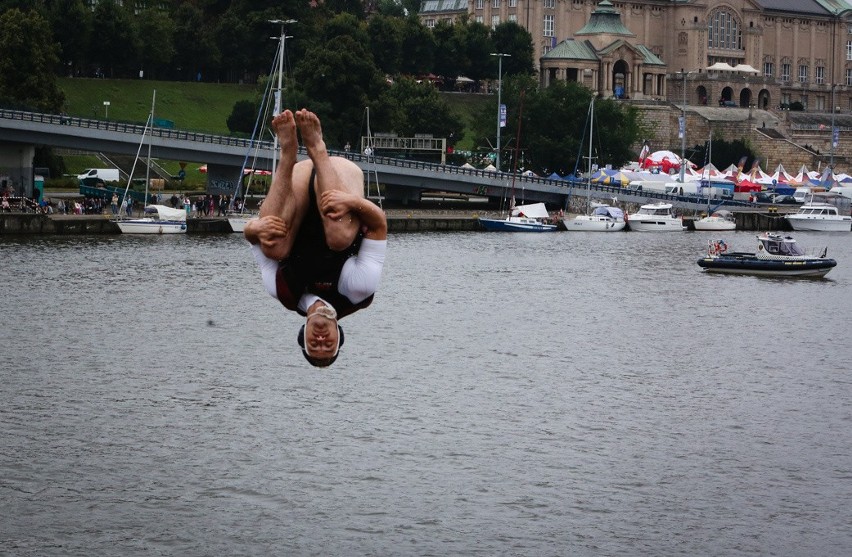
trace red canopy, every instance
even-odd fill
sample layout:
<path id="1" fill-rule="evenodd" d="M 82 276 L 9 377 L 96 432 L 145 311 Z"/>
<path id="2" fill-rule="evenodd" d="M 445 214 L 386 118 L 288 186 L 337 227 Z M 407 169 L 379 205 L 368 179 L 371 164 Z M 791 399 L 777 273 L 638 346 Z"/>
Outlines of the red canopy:
<path id="1" fill-rule="evenodd" d="M 748 193 L 757 192 L 761 191 L 762 188 L 760 184 L 755 183 L 745 179 L 744 179 L 736 183 L 735 188 L 735 192 L 744 192 Z"/>

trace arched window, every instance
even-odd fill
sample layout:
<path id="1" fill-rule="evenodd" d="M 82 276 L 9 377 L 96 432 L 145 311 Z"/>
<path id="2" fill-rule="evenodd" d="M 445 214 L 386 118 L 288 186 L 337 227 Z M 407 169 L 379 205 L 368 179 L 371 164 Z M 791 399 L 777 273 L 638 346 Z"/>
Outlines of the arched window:
<path id="1" fill-rule="evenodd" d="M 735 14 L 728 8 L 720 8 L 710 13 L 708 28 L 708 47 L 713 48 L 742 50 L 742 33 L 740 23 Z"/>

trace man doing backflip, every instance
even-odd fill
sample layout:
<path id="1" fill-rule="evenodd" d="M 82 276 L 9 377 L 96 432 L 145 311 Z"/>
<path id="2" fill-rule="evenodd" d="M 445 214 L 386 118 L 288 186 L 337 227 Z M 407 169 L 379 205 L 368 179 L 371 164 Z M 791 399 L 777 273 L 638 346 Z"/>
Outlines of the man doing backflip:
<path id="1" fill-rule="evenodd" d="M 260 217 L 247 223 L 244 232 L 260 268 L 266 290 L 287 308 L 306 317 L 297 340 L 307 360 L 314 366 L 324 367 L 334 363 L 343 342 L 343 332 L 338 323 L 339 319 L 369 305 L 380 281 L 387 243 L 387 220 L 381 208 L 363 197 L 363 172 L 356 164 L 344 158 L 329 156 L 323 139 L 320 121 L 314 113 L 304 109 L 294 113 L 287 109 L 273 118 L 272 126 L 280 143 L 280 160 L 268 194 L 261 206 Z M 309 158 L 297 163 L 297 126 Z"/>

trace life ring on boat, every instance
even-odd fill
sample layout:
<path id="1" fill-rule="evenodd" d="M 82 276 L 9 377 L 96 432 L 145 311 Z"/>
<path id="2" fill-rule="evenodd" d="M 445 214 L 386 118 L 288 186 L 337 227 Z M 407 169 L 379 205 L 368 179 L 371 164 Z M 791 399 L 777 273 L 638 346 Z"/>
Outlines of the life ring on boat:
<path id="1" fill-rule="evenodd" d="M 708 254 L 712 256 L 712 255 L 716 255 L 718 253 L 718 249 L 716 244 L 712 242 L 710 242 L 708 248 Z"/>
<path id="2" fill-rule="evenodd" d="M 725 242 L 724 241 L 720 241 L 717 245 L 717 253 L 721 254 L 727 252 L 728 248 Z"/>

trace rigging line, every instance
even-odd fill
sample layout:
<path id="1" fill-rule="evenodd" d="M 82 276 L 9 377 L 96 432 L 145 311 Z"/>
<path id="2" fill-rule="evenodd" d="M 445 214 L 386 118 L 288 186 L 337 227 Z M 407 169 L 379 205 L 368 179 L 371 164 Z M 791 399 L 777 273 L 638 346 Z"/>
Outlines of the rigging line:
<path id="1" fill-rule="evenodd" d="M 127 198 L 128 191 L 131 184 L 133 175 L 143 146 L 145 141 L 145 137 L 149 130 L 149 126 L 152 126 L 153 116 L 150 112 L 143 131 L 143 132 L 130 174 L 128 176 L 128 180 L 126 188 L 122 198 L 122 205 Z M 146 200 L 143 204 L 143 212 L 145 204 Z"/>
<path id="2" fill-rule="evenodd" d="M 261 142 L 258 138 L 258 128 L 262 126 L 261 122 L 265 120 L 271 105 L 269 101 L 269 95 L 272 89 L 274 71 L 277 65 L 279 53 L 280 49 L 276 49 L 276 54 L 273 58 L 273 62 L 269 74 L 270 77 L 265 87 L 252 133 L 251 138 L 237 181 L 237 186 L 234 195 L 229 204 L 229 211 L 233 211 L 234 204 L 236 199 L 239 195 L 249 157 L 253 148 L 257 151 Z M 244 210 L 246 203 L 243 202 L 241 212 Z M 248 193 L 248 186 L 244 195 L 247 197 Z"/>

